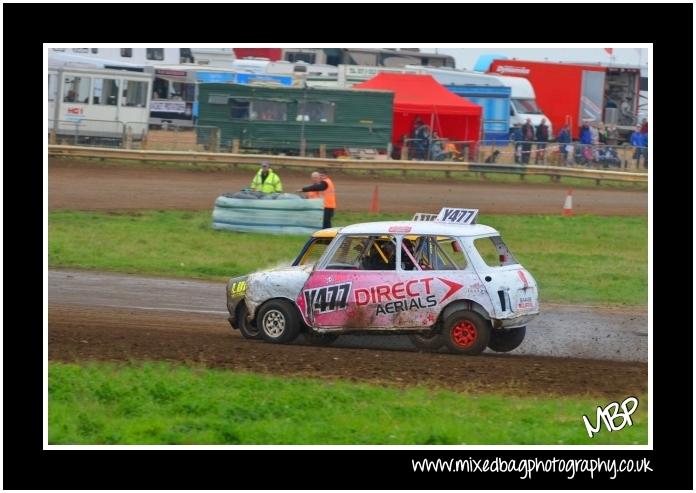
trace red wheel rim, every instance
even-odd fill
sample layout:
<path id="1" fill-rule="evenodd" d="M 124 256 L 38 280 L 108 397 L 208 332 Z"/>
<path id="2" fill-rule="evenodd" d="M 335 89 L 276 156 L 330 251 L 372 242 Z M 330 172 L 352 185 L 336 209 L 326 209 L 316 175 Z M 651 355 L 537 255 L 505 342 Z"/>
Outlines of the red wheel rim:
<path id="1" fill-rule="evenodd" d="M 473 345 L 477 338 L 477 330 L 475 325 L 470 321 L 464 320 L 457 323 L 451 330 L 451 337 L 453 342 L 458 346 L 462 348 L 467 348 Z"/>

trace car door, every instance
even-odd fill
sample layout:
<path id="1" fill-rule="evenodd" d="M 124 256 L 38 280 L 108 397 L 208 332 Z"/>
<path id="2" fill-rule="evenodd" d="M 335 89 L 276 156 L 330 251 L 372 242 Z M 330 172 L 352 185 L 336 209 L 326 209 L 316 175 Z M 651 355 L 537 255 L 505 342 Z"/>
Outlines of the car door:
<path id="1" fill-rule="evenodd" d="M 393 324 L 391 314 L 383 313 L 381 304 L 391 298 L 391 287 L 398 282 L 398 275 L 395 268 L 397 239 L 391 235 L 342 235 L 321 260 L 306 282 L 296 301 L 306 324 L 316 328 L 348 328 L 352 329 L 389 328 Z"/>
<path id="2" fill-rule="evenodd" d="M 425 235 L 405 238 L 401 250 L 401 265 L 400 280 L 406 287 L 406 305 L 403 312 L 394 321 L 394 325 L 399 328 L 419 328 L 431 326 L 436 322 L 443 309 L 452 302 L 461 299 L 473 299 L 486 293 L 477 274 L 467 259 L 459 239 L 454 237 Z M 413 248 L 408 248 L 409 243 Z"/>

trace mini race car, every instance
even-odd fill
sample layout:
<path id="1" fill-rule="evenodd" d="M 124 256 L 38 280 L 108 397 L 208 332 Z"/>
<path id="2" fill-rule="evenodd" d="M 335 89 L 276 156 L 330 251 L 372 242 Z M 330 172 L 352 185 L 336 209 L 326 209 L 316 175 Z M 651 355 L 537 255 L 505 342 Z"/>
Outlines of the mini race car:
<path id="1" fill-rule="evenodd" d="M 291 266 L 229 279 L 227 287 L 227 304 L 230 324 L 248 338 L 260 338 L 273 343 L 288 343 L 304 333 L 308 341 L 317 344 L 330 344 L 342 333 L 407 334 L 417 348 L 433 351 L 445 346 L 453 353 L 476 355 L 488 348 L 498 352 L 511 351 L 521 344 L 525 336 L 527 324 L 539 313 L 538 288 L 533 276 L 517 262 L 495 229 L 475 222 L 479 210 L 471 209 L 445 208 L 438 214 L 417 214 L 413 221 L 389 221 L 358 224 L 318 231 L 309 240 Z"/>

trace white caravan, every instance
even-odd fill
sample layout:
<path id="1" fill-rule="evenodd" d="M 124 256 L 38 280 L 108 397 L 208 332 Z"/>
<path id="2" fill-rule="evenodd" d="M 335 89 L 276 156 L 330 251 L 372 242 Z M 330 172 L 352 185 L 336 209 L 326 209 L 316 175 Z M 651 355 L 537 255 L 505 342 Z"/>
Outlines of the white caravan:
<path id="1" fill-rule="evenodd" d="M 148 131 L 149 107 L 153 76 L 147 73 L 63 65 L 59 67 L 53 66 L 48 69 L 48 122 L 49 132 L 55 128 L 57 136 L 68 136 L 72 138 L 71 143 L 93 143 L 104 139 L 120 141 L 129 128 L 135 140 Z"/>

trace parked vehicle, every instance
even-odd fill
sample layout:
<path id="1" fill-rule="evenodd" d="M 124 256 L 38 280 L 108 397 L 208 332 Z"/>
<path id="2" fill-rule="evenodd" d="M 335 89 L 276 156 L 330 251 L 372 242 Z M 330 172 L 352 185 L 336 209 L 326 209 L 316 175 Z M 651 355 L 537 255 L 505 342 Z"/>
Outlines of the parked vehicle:
<path id="1" fill-rule="evenodd" d="M 328 153 L 344 153 L 347 147 L 376 149 L 381 154 L 386 154 L 392 136 L 392 118 L 394 94 L 387 91 L 347 90 L 320 88 L 271 87 L 235 84 L 211 84 L 201 83 L 199 89 L 200 125 L 220 128 L 221 146 L 229 147 L 236 138 L 242 149 L 298 155 L 303 147 L 309 153 L 318 153 L 321 146 L 325 145 Z"/>
<path id="2" fill-rule="evenodd" d="M 418 49 L 380 49 L 355 47 L 353 48 L 234 48 L 235 53 L 238 58 L 251 57 L 259 57 L 266 58 L 271 61 L 304 62 L 310 64 L 323 64 L 336 66 L 341 65 L 361 65 L 391 67 L 401 67 L 411 64 L 440 67 L 455 67 L 454 56 L 428 52 L 422 52 Z"/>
<path id="3" fill-rule="evenodd" d="M 638 121 L 640 98 L 640 68 L 631 66 L 543 62 L 505 59 L 492 61 L 488 73 L 506 76 L 510 79 L 525 80 L 532 84 L 539 105 L 549 117 L 553 127 L 558 129 L 567 124 L 571 127 L 573 139 L 578 139 L 580 128 L 584 122 L 603 122 L 610 125 L 616 125 L 622 141 L 627 140 Z"/>
<path id="4" fill-rule="evenodd" d="M 61 58 L 67 61 L 79 61 L 83 58 L 108 65 L 131 64 L 139 66 L 147 65 L 166 64 L 193 63 L 194 59 L 191 49 L 187 48 L 100 48 L 49 48 L 49 56 Z"/>
<path id="5" fill-rule="evenodd" d="M 96 143 L 102 140 L 121 141 L 129 128 L 133 138 L 137 140 L 147 132 L 149 115 L 149 105 L 153 78 L 152 74 L 120 70 L 112 70 L 84 67 L 61 66 L 48 69 L 48 103 L 49 131 L 54 129 L 58 137 L 71 137 L 71 142 L 82 143 Z"/>

